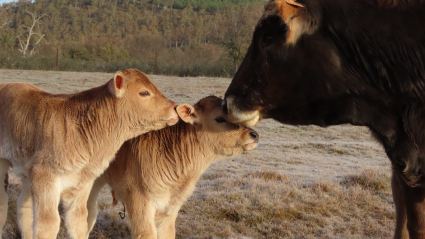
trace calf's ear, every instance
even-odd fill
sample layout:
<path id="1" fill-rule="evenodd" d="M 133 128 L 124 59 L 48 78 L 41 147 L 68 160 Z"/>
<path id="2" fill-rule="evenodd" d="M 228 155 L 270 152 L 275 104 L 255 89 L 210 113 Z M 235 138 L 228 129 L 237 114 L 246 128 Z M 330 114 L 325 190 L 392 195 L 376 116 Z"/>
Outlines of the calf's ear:
<path id="1" fill-rule="evenodd" d="M 287 37 L 286 42 L 288 44 L 295 44 L 300 37 L 305 34 L 312 34 L 316 30 L 318 26 L 319 14 L 315 14 L 315 6 L 307 6 L 304 4 L 298 2 L 298 0 L 271 0 L 267 6 L 266 4 L 266 12 L 269 11 L 275 12 L 277 10 L 278 15 L 280 15 L 288 27 Z"/>
<path id="2" fill-rule="evenodd" d="M 176 110 L 179 116 L 184 122 L 192 124 L 199 122 L 199 117 L 198 113 L 192 105 L 188 104 L 182 104 L 178 106 L 177 106 Z"/>
<path id="3" fill-rule="evenodd" d="M 109 82 L 109 86 L 108 87 L 111 94 L 117 98 L 121 98 L 124 95 L 126 87 L 125 87 L 127 82 L 126 82 L 124 73 L 120 71 L 117 71 L 113 79 Z"/>

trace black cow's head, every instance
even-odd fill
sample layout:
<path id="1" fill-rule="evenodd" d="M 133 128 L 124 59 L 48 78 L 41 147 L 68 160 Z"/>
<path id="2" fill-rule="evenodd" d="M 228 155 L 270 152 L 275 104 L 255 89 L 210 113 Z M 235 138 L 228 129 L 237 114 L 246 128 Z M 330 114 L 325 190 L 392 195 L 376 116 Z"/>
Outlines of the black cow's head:
<path id="1" fill-rule="evenodd" d="M 341 68 L 341 60 L 334 44 L 326 39 L 321 32 L 320 26 L 321 22 L 321 13 L 318 1 L 302 0 L 295 2 L 291 0 L 272 0 L 265 6 L 265 12 L 256 27 L 251 45 L 241 65 L 231 83 L 225 95 L 227 110 L 232 121 L 250 126 L 256 125 L 261 118 L 273 118 L 283 123 L 298 124 L 318 124 L 322 126 L 326 111 L 324 103 L 335 100 L 347 91 L 348 83 L 341 80 L 343 72 Z"/>

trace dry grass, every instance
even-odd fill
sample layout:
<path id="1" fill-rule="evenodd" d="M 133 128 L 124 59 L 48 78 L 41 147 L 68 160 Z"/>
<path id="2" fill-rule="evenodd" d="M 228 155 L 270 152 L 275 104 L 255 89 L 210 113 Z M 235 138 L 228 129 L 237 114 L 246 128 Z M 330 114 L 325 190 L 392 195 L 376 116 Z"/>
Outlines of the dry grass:
<path id="1" fill-rule="evenodd" d="M 239 176 L 226 176 L 222 174 L 206 175 L 198 182 L 198 188 L 194 194 L 184 205 L 177 220 L 177 238 L 184 238 L 359 238 L 389 238 L 392 234 L 391 228 L 394 220 L 392 200 L 390 190 L 389 175 L 384 172 L 367 170 L 360 174 L 347 177 L 339 183 L 325 181 L 314 183 L 310 185 L 300 185 L 286 176 L 271 172 L 258 171 Z M 116 212 L 111 212 L 112 205 L 101 200 L 100 205 L 100 213 L 94 230 L 89 238 L 130 238 L 130 232 L 127 221 L 120 218 Z M 5 238 L 19 238 L 19 231 L 16 224 L 16 198 L 19 192 L 19 185 L 12 185 L 8 192 L 11 197 L 8 223 L 5 229 Z M 109 190 L 104 188 L 103 199 L 110 200 Z M 62 226 L 59 238 L 65 238 L 65 231 Z M 122 205 L 117 207 L 122 210 Z"/>
<path id="2" fill-rule="evenodd" d="M 260 177 L 255 173 L 250 177 L 224 177 L 213 180 L 201 181 L 197 191 L 183 207 L 177 221 L 178 238 L 189 238 L 195 234 L 203 238 L 215 237 L 236 238 L 243 236 L 251 238 L 389 238 L 392 234 L 391 228 L 394 220 L 393 208 L 388 175 L 382 172 L 368 171 L 360 175 L 351 176 L 340 183 L 336 183 L 327 181 L 314 183 L 310 185 L 299 185 L 290 179 L 273 176 Z"/>
<path id="3" fill-rule="evenodd" d="M 17 202 L 17 197 L 19 193 L 20 189 L 20 185 L 12 184 L 8 187 L 9 202 L 8 206 L 9 206 L 6 225 L 5 226 L 3 230 L 4 238 L 11 238 L 15 239 L 21 238 L 21 235 L 19 229 L 17 225 L 16 206 Z"/>
<path id="4" fill-rule="evenodd" d="M 276 172 L 272 171 L 259 171 L 248 175 L 247 176 L 247 177 L 252 178 L 257 178 L 262 179 L 266 181 L 281 181 L 289 179 L 287 175 L 282 175 Z"/>
<path id="5" fill-rule="evenodd" d="M 255 128 L 260 135 L 260 144 L 256 149 L 235 158 L 219 162 L 211 166 L 201 178 L 194 193 L 183 206 L 176 223 L 177 238 L 233 238 L 238 239 L 263 238 L 391 238 L 394 227 L 394 206 L 392 200 L 390 186 L 390 164 L 381 146 L 372 140 L 366 128 L 343 125 L 324 129 L 311 126 L 294 127 L 280 124 L 271 120 L 265 120 Z M 99 73 L 88 73 L 0 70 L 0 82 L 16 81 L 31 82 L 51 92 L 73 92 L 96 86 L 111 78 L 111 74 Z M 182 77 L 149 76 L 166 96 L 178 103 L 195 103 L 199 99 L 208 95 L 222 94 L 230 83 L 229 79 L 199 77 L 195 78 Z M 95 228 L 89 238 L 130 238 L 130 230 L 128 226 L 128 217 L 123 220 L 117 215 L 124 208 L 120 204 L 113 208 L 109 189 L 104 188 L 98 201 L 100 209 Z M 10 196 L 8 220 L 4 233 L 4 238 L 20 238 L 16 223 L 16 201 L 20 186 L 16 177 L 11 177 L 11 186 L 8 192 Z M 63 230 L 58 238 L 66 238 Z"/>

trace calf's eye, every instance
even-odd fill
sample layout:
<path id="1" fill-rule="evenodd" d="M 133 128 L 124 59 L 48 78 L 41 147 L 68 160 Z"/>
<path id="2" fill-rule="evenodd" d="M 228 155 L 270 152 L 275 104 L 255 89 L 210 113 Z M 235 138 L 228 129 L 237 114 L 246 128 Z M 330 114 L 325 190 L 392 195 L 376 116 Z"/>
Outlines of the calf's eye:
<path id="1" fill-rule="evenodd" d="M 139 95 L 143 97 L 150 96 L 150 93 L 147 91 L 141 91 L 143 92 L 139 92 Z"/>
<path id="2" fill-rule="evenodd" d="M 222 117 L 218 116 L 220 117 L 216 117 L 215 120 L 215 121 L 219 123 L 223 123 L 227 121 Z"/>

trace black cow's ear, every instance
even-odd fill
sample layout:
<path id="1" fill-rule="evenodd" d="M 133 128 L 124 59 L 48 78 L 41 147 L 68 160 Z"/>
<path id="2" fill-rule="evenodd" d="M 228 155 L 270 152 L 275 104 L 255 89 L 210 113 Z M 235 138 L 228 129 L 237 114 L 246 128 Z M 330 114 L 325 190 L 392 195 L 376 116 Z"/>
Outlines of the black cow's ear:
<path id="1" fill-rule="evenodd" d="M 317 16 L 313 16 L 313 12 L 316 12 L 315 9 L 308 9 L 312 6 L 307 6 L 304 4 L 300 3 L 296 0 L 271 0 L 266 7 L 266 11 L 271 11 L 272 13 L 276 13 L 281 16 L 285 23 L 287 24 L 288 28 L 286 43 L 289 44 L 295 44 L 300 37 L 305 34 L 312 34 L 317 28 L 318 24 L 317 20 L 318 18 Z"/>

